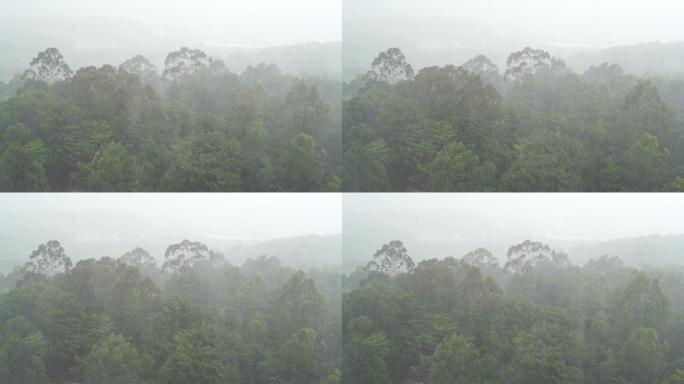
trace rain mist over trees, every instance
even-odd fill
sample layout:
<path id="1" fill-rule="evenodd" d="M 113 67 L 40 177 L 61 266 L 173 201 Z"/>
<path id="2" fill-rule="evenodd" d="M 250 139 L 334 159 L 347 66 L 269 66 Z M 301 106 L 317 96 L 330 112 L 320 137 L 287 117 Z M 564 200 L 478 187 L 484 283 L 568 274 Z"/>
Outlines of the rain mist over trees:
<path id="1" fill-rule="evenodd" d="M 350 191 L 677 191 L 682 189 L 684 154 L 681 137 L 684 132 L 684 88 L 677 77 L 639 77 L 625 73 L 619 65 L 607 63 L 590 67 L 584 73 L 575 73 L 561 60 L 543 50 L 527 47 L 509 55 L 506 68 L 500 68 L 485 56 L 480 55 L 460 65 L 433 66 L 415 70 L 399 48 L 391 48 L 378 54 L 368 72 L 345 84 L 345 100 L 343 106 L 343 190 Z"/>
<path id="2" fill-rule="evenodd" d="M 502 259 L 482 247 L 460 257 L 432 258 L 414 264 L 403 242 L 396 240 L 382 246 L 370 263 L 343 277 L 343 383 L 645 383 L 681 383 L 684 376 L 684 267 L 643 270 L 625 267 L 618 256 L 601 256 L 579 266 L 569 262 L 568 255 L 545 244 L 528 240 L 512 246 Z M 401 268 L 385 268 L 377 266 L 401 266 Z M 402 252 L 385 252 L 389 248 Z"/>
<path id="3" fill-rule="evenodd" d="M 89 258 L 72 263 L 66 250 L 54 239 L 38 246 L 23 267 L 7 277 L 14 282 L 0 288 L 5 293 L 0 294 L 0 382 L 7 383 L 319 383 L 338 383 L 341 375 L 340 276 L 337 271 L 324 269 L 296 270 L 281 264 L 277 258 L 265 256 L 249 259 L 239 266 L 226 262 L 223 254 L 199 242 L 184 240 L 167 247 L 161 268 L 145 249 L 135 248 L 118 257 Z"/>
<path id="4" fill-rule="evenodd" d="M 341 93 L 339 82 L 331 79 L 285 75 L 274 64 L 261 64 L 247 67 L 241 74 L 232 73 L 222 61 L 211 57 L 201 50 L 183 47 L 168 54 L 163 69 L 158 69 L 143 56 L 135 56 L 118 65 L 71 69 L 57 48 L 49 48 L 37 54 L 23 74 L 3 86 L 2 92 L 8 100 L 0 102 L 0 190 L 8 191 L 339 191 L 341 158 L 339 132 Z"/>

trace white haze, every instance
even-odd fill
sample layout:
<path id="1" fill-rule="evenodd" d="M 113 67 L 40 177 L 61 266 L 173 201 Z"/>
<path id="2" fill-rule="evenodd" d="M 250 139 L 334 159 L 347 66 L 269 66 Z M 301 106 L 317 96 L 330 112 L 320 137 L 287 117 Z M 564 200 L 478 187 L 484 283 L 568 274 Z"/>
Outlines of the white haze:
<path id="1" fill-rule="evenodd" d="M 484 54 L 501 64 L 509 53 L 527 46 L 545 49 L 557 54 L 657 41 L 670 42 L 684 40 L 684 30 L 681 26 L 681 16 L 684 12 L 684 2 L 673 0 L 573 0 L 487 0 L 477 1 L 455 0 L 377 0 L 372 2 L 363 0 L 346 0 L 343 5 L 343 23 L 344 65 L 347 72 L 357 72 L 367 65 L 378 51 L 395 46 L 401 47 L 408 59 L 417 68 L 430 65 L 459 64 L 477 54 Z"/>
<path id="2" fill-rule="evenodd" d="M 157 0 L 136 1 L 132 0 L 0 0 L 0 74 L 6 75 L 25 69 L 36 53 L 48 47 L 58 47 L 73 70 L 86 65 L 118 64 L 136 54 L 143 54 L 159 66 L 167 53 L 183 46 L 203 49 L 210 54 L 220 56 L 227 49 L 243 48 L 250 49 L 318 42 L 341 41 L 341 0 Z"/>
<path id="3" fill-rule="evenodd" d="M 234 245 L 311 235 L 335 235 L 341 232 L 341 203 L 339 195 L 310 193 L 304 194 L 175 194 L 169 193 L 103 194 L 0 194 L 0 240 L 3 250 L 0 256 L 0 272 L 26 261 L 32 250 L 48 240 L 59 240 L 68 255 L 75 261 L 83 258 L 107 256 L 117 257 L 135 247 L 142 246 L 161 261 L 166 246 L 184 239 L 203 242 L 212 248 L 224 251 Z"/>
<path id="4" fill-rule="evenodd" d="M 478 247 L 488 248 L 502 260 L 508 247 L 528 239 L 545 242 L 555 248 L 568 251 L 579 245 L 594 244 L 613 239 L 621 239 L 653 235 L 672 235 L 684 233 L 681 218 L 684 214 L 684 194 L 515 194 L 497 193 L 493 194 L 346 194 L 343 199 L 343 256 L 346 270 L 371 259 L 374 250 L 392 240 L 403 240 L 410 255 L 416 259 L 451 256 L 459 257 Z"/>
<path id="5" fill-rule="evenodd" d="M 72 23 L 80 20 L 97 19 L 133 23 L 145 26 L 156 36 L 175 35 L 180 39 L 179 43 L 261 47 L 292 44 L 313 41 L 332 41 L 340 39 L 340 24 L 341 0 L 199 0 L 195 1 L 181 0 L 146 0 L 142 1 L 124 0 L 26 0 L 19 1 L 3 0 L 3 11 L 0 20 L 33 20 L 44 22 Z M 111 25 L 96 31 L 111 38 L 98 42 L 104 44 L 117 42 L 114 37 L 129 34 L 124 25 Z M 38 25 L 31 25 L 35 33 L 47 37 L 53 32 Z M 83 41 L 93 41 L 94 37 L 87 30 L 81 30 Z M 79 25 L 71 25 L 71 29 L 78 30 Z M 14 36 L 17 40 L 21 40 L 21 36 Z"/>

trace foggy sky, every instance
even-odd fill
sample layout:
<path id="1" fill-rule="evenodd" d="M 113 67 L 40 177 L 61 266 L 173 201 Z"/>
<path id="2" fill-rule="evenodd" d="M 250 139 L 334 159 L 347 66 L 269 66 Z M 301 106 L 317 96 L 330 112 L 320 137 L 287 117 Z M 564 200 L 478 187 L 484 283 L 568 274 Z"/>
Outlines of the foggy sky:
<path id="1" fill-rule="evenodd" d="M 416 194 L 216 194 L 0 194 L 0 243 L 4 245 L 0 258 L 0 272 L 24 261 L 37 245 L 53 239 L 59 240 L 74 261 L 87 257 L 118 256 L 139 245 L 159 259 L 169 244 L 186 239 L 204 242 L 211 248 L 224 250 L 232 245 L 315 234 L 341 234 L 345 268 L 369 260 L 376 249 L 390 240 L 403 240 L 413 258 L 459 256 L 477 247 L 486 247 L 501 257 L 509 246 L 528 239 L 545 242 L 555 248 L 565 250 L 578 245 L 657 234 L 668 235 L 684 233 L 681 217 L 684 213 L 684 196 L 679 194 Z"/>
<path id="2" fill-rule="evenodd" d="M 112 194 L 52 194 L 0 194 L 0 243 L 3 249 L 0 259 L 5 268 L 25 260 L 38 245 L 49 240 L 59 240 L 72 260 L 76 261 L 82 258 L 108 256 L 116 257 L 138 246 L 145 248 L 154 256 L 161 257 L 166 246 L 184 239 L 203 242 L 211 248 L 222 250 L 238 242 L 249 242 L 316 234 L 339 234 L 341 229 L 341 202 L 338 195 L 313 193 L 301 194 L 174 194 L 170 193 Z"/>
<path id="3" fill-rule="evenodd" d="M 20 20 L 65 21 L 72 22 L 85 19 L 100 19 L 138 23 L 147 27 L 154 34 L 160 37 L 169 34 L 180 34 L 178 44 L 203 43 L 230 46 L 243 46 L 262 47 L 292 44 L 313 41 L 338 41 L 340 37 L 341 0 L 199 0 L 195 1 L 183 0 L 62 0 L 58 2 L 47 0 L 32 0 L 12 1 L 4 0 L 5 4 L 0 20 Z M 95 30 L 111 38 L 101 43 L 116 42 L 116 37 L 127 33 L 124 25 L 108 25 L 112 30 Z M 34 33 L 42 35 L 48 40 L 51 31 L 44 30 L 40 24 L 31 26 Z M 82 30 L 84 40 L 88 39 L 91 30 Z M 79 25 L 70 25 L 76 30 Z M 21 41 L 22 36 L 13 36 Z"/>
<path id="4" fill-rule="evenodd" d="M 417 259 L 428 257 L 462 256 L 466 252 L 477 247 L 486 247 L 501 256 L 509 246 L 526 240 L 541 241 L 563 250 L 577 244 L 658 234 L 663 235 L 684 233 L 681 217 L 684 215 L 684 196 L 679 194 L 518 194 L 496 193 L 492 194 L 345 194 L 343 201 L 343 236 L 345 261 L 355 262 L 364 257 L 369 261 L 373 251 L 391 240 L 402 240 Z"/>
<path id="5" fill-rule="evenodd" d="M 211 55 L 220 56 L 223 48 L 261 48 L 315 42 L 341 41 L 341 0 L 156 0 L 55 0 L 0 0 L 0 74 L 7 77 L 24 70 L 36 53 L 50 47 L 58 47 L 73 70 L 89 65 L 118 64 L 137 54 L 142 54 L 159 66 L 166 54 L 183 46 L 202 49 Z"/>
<path id="6" fill-rule="evenodd" d="M 378 51 L 395 46 L 402 48 L 410 61 L 418 68 L 429 65 L 459 64 L 477 54 L 485 54 L 500 63 L 509 52 L 531 46 L 561 53 L 574 49 L 584 50 L 657 41 L 667 42 L 684 40 L 684 30 L 681 26 L 681 16 L 684 12 L 684 2 L 673 0 L 606 0 L 602 1 L 588 0 L 490 0 L 476 1 L 454 0 L 378 0 L 371 2 L 363 0 L 345 0 L 343 7 L 343 36 L 345 67 L 349 70 L 354 70 L 363 63 L 369 63 Z"/>

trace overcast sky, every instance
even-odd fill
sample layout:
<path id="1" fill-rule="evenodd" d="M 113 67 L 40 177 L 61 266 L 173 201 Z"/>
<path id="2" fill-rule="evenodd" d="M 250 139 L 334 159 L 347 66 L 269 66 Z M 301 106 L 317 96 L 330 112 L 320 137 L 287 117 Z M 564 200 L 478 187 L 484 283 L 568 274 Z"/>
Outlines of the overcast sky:
<path id="1" fill-rule="evenodd" d="M 463 59 L 475 54 L 484 53 L 498 61 L 512 51 L 528 46 L 561 52 L 570 48 L 591 49 L 656 41 L 667 42 L 684 40 L 684 30 L 681 26 L 681 18 L 684 13 L 684 2 L 676 0 L 484 0 L 477 1 L 463 0 L 374 0 L 345 0 L 343 6 L 343 37 L 345 66 L 354 70 L 360 63 L 370 62 L 374 54 L 380 50 L 395 46 L 401 47 L 411 62 L 419 67 Z"/>
<path id="2" fill-rule="evenodd" d="M 341 32 L 341 0 L 166 0 L 56 0 L 2 0 L 5 4 L 0 19 L 9 20 L 24 20 L 31 19 L 57 22 L 80 31 L 85 41 L 91 31 L 87 29 L 81 29 L 76 21 L 88 19 L 104 19 L 119 23 L 104 26 L 110 29 L 96 29 L 92 31 L 108 36 L 116 43 L 116 37 L 124 35 L 127 24 L 139 24 L 158 37 L 175 34 L 181 39 L 178 43 L 206 43 L 229 46 L 246 46 L 261 47 L 291 44 L 313 41 L 339 41 Z M 30 26 L 33 32 L 44 36 L 48 45 L 51 32 L 38 23 Z M 11 37 L 20 40 L 22 36 Z"/>
<path id="3" fill-rule="evenodd" d="M 475 38 L 484 40 L 482 44 L 491 43 L 492 39 L 516 40 L 524 44 L 542 44 L 566 46 L 605 46 L 631 44 L 652 41 L 671 41 L 684 39 L 684 29 L 680 27 L 681 17 L 684 12 L 684 2 L 676 0 L 601 0 L 484 0 L 480 1 L 458 0 L 378 0 L 371 2 L 363 0 L 344 0 L 344 26 L 353 25 L 357 22 L 367 20 L 399 20 L 406 23 L 406 28 L 424 36 L 420 38 L 458 42 Z M 483 37 L 477 31 L 465 29 L 474 26 L 491 31 Z M 377 25 L 378 32 L 384 26 Z"/>
<path id="4" fill-rule="evenodd" d="M 2 247 L 1 262 L 26 258 L 37 245 L 53 239 L 59 240 L 75 261 L 83 257 L 118 256 L 138 245 L 156 255 L 162 255 L 166 245 L 186 239 L 203 242 L 213 248 L 222 249 L 234 241 L 256 241 L 316 234 L 339 234 L 341 230 L 341 201 L 338 194 L 170 194 L 0 194 L 0 243 Z"/>
<path id="5" fill-rule="evenodd" d="M 485 246 L 501 256 L 510 245 L 529 239 L 546 242 L 560 250 L 573 245 L 657 234 L 664 235 L 684 233 L 681 218 L 684 214 L 684 195 L 679 194 L 406 194 L 153 194 L 0 194 L 0 242 L 3 246 L 0 256 L 0 270 L 8 268 L 27 257 L 37 245 L 52 239 L 59 240 L 75 261 L 85 257 L 117 256 L 139 245 L 155 255 L 161 255 L 168 244 L 186 239 L 201 241 L 213 248 L 224 250 L 236 242 L 250 242 L 315 234 L 322 235 L 343 233 L 343 254 L 352 262 L 367 261 L 382 244 L 394 239 L 403 240 L 415 258 L 459 256 L 475 247 Z"/>
<path id="6" fill-rule="evenodd" d="M 514 194 L 496 193 L 491 194 L 345 194 L 343 201 L 343 237 L 345 257 L 356 258 L 366 255 L 371 256 L 373 251 L 390 240 L 404 240 L 408 249 L 421 253 L 438 252 L 428 257 L 462 256 L 465 251 L 483 246 L 502 254 L 509 246 L 526 240 L 543 241 L 560 248 L 577 243 L 610 240 L 658 234 L 684 234 L 684 226 L 681 219 L 684 214 L 684 194 L 552 194 Z"/>
<path id="7" fill-rule="evenodd" d="M 224 48 L 261 48 L 315 42 L 341 41 L 341 0 L 79 0 L 0 0 L 0 80 L 5 80 L 13 74 L 24 70 L 36 53 L 50 47 L 58 47 L 73 70 L 86 65 L 118 64 L 135 54 L 142 54 L 158 66 L 168 52 L 184 46 L 203 49 L 211 55 L 220 56 Z"/>

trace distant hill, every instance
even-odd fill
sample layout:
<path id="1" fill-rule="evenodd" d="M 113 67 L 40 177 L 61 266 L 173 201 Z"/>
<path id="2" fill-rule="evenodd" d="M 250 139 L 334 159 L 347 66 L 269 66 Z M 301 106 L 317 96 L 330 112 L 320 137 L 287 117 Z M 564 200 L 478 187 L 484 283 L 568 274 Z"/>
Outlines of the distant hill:
<path id="1" fill-rule="evenodd" d="M 625 264 L 637 267 L 676 265 L 684 266 L 684 234 L 679 234 L 675 235 L 653 235 L 631 238 L 610 240 L 596 243 L 579 245 L 569 248 L 569 254 L 573 262 L 582 264 L 591 258 L 596 258 L 603 255 L 616 256 L 620 257 Z"/>
<path id="2" fill-rule="evenodd" d="M 234 245 L 224 250 L 226 258 L 232 264 L 242 264 L 247 258 L 254 258 L 264 255 L 277 257 L 283 265 L 295 268 L 338 266 L 342 264 L 341 244 L 341 235 L 308 235 L 297 237 L 271 240 L 249 244 Z"/>
<path id="3" fill-rule="evenodd" d="M 509 54 L 524 47 L 520 45 L 508 45 L 503 42 L 496 46 L 481 46 L 474 44 L 466 44 L 462 46 L 455 44 L 417 44 L 405 39 L 390 40 L 385 45 L 371 44 L 375 41 L 365 41 L 358 36 L 353 36 L 355 44 L 345 43 L 343 70 L 345 82 L 370 69 L 370 63 L 380 50 L 393 46 L 400 47 L 413 67 L 417 70 L 426 66 L 451 64 L 458 65 L 477 55 L 482 54 L 488 57 L 505 72 L 506 60 Z M 671 74 L 684 75 L 684 41 L 678 42 L 654 42 L 632 45 L 592 49 L 585 47 L 564 47 L 537 45 L 531 46 L 549 51 L 553 55 L 564 59 L 574 71 L 581 73 L 591 66 L 606 62 L 620 64 L 626 72 L 636 75 L 673 75 Z"/>
<path id="4" fill-rule="evenodd" d="M 600 64 L 604 62 L 620 64 L 625 71 L 636 75 L 653 74 L 663 75 L 668 74 L 684 74 L 684 41 L 666 43 L 654 42 L 625 46 L 618 46 L 590 52 L 581 52 L 567 56 L 567 64 L 576 71 L 582 72 L 590 66 Z"/>
<path id="5" fill-rule="evenodd" d="M 300 44 L 262 48 L 226 47 L 207 45 L 190 46 L 204 51 L 210 56 L 224 60 L 230 71 L 240 73 L 248 66 L 263 63 L 278 65 L 283 73 L 296 76 L 316 76 L 332 78 L 336 77 L 341 78 L 341 42 L 311 42 Z M 156 66 L 159 73 L 163 71 L 165 57 L 170 52 L 180 48 L 180 45 L 173 45 L 165 44 L 157 46 L 146 45 L 139 47 L 115 46 L 92 46 L 75 48 L 66 43 L 62 45 L 56 44 L 64 56 L 65 60 L 73 70 L 89 65 L 100 66 L 107 63 L 117 66 L 134 55 L 141 54 L 149 60 Z M 0 58 L 0 82 L 8 82 L 15 74 L 19 74 L 29 67 L 29 63 L 38 52 L 29 52 L 26 48 L 13 50 L 8 48 L 5 57 Z"/>
<path id="6" fill-rule="evenodd" d="M 259 49 L 253 49 L 237 48 L 227 49 L 223 52 L 216 53 L 220 58 L 224 59 L 229 69 L 234 72 L 242 72 L 247 66 L 262 63 L 273 63 L 279 66 L 284 73 L 300 76 L 318 76 L 341 77 L 341 42 L 328 42 L 324 43 L 312 42 L 309 43 Z"/>
<path id="7" fill-rule="evenodd" d="M 19 266 L 23 266 L 23 262 L 19 260 L 9 259 L 0 259 L 0 274 L 5 274 L 11 272 L 14 268 Z"/>
<path id="8" fill-rule="evenodd" d="M 240 265 L 247 259 L 265 255 L 278 257 L 283 265 L 295 268 L 340 266 L 342 262 L 341 253 L 341 235 L 307 235 L 295 237 L 262 241 L 201 239 L 195 239 L 204 243 L 211 249 L 215 249 L 224 252 L 226 258 L 230 263 Z M 101 239 L 97 241 L 76 241 L 72 238 L 61 236 L 63 246 L 74 264 L 80 260 L 92 257 L 98 258 L 105 255 L 116 257 L 137 246 L 141 246 L 156 257 L 158 266 L 162 266 L 164 251 L 168 245 L 179 240 L 163 237 L 141 243 L 134 241 L 121 241 L 116 235 L 110 239 Z M 28 240 L 5 245 L 4 253 L 0 257 L 0 273 L 7 273 L 17 266 L 22 266 L 28 259 L 30 252 L 35 246 L 26 247 L 20 245 L 33 241 Z"/>
<path id="9" fill-rule="evenodd" d="M 590 259 L 607 255 L 620 257 L 625 264 L 635 267 L 663 266 L 676 265 L 684 267 L 684 234 L 676 235 L 655 235 L 600 241 L 546 238 L 542 236 L 531 238 L 531 240 L 543 242 L 558 250 L 566 252 L 573 264 L 583 265 Z M 427 258 L 442 258 L 448 256 L 459 258 L 475 248 L 484 247 L 491 251 L 499 260 L 501 264 L 505 263 L 507 250 L 512 245 L 525 240 L 521 238 L 509 238 L 504 234 L 490 237 L 486 240 L 469 237 L 448 239 L 432 239 L 421 236 L 411 236 L 403 233 L 394 237 L 387 237 L 383 241 L 371 236 L 345 236 L 343 272 L 348 273 L 370 261 L 375 250 L 379 249 L 383 242 L 396 238 L 403 241 L 414 261 L 418 262 Z"/>

